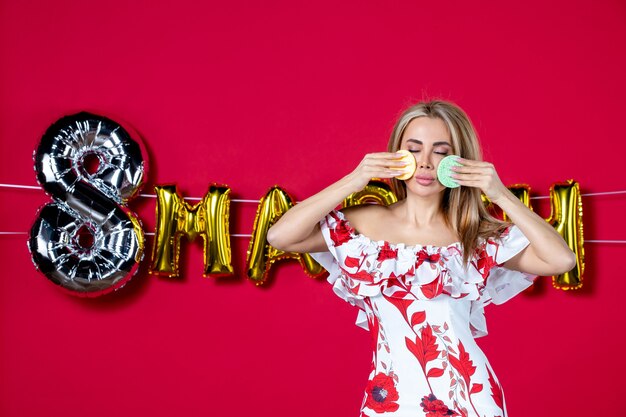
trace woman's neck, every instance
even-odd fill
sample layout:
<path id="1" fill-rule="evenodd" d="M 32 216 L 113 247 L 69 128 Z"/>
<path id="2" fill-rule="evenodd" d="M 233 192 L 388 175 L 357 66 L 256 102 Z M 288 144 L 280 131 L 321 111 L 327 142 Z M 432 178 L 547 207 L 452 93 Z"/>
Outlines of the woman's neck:
<path id="1" fill-rule="evenodd" d="M 416 227 L 426 227 L 445 222 L 442 207 L 442 203 L 443 193 L 439 193 L 428 197 L 424 197 L 413 195 L 407 195 L 406 199 L 398 203 L 396 215 L 402 218 L 405 223 Z"/>

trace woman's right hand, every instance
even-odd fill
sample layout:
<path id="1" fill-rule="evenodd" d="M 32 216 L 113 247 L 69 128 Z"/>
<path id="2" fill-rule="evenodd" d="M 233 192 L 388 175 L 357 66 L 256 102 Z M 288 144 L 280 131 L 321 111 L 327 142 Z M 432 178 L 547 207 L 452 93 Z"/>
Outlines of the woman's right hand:
<path id="1" fill-rule="evenodd" d="M 327 249 L 319 224 L 320 220 L 339 205 L 350 194 L 361 191 L 372 178 L 392 178 L 405 173 L 401 168 L 408 165 L 400 160 L 402 154 L 384 152 L 367 154 L 359 164 L 354 171 L 312 196 L 290 208 L 268 231 L 267 240 L 273 247 L 288 252 L 319 252 Z"/>
<path id="2" fill-rule="evenodd" d="M 373 178 L 393 178 L 402 175 L 405 171 L 397 168 L 405 168 L 408 164 L 400 159 L 402 157 L 402 153 L 378 152 L 366 154 L 354 171 L 348 174 L 347 178 L 349 178 L 351 186 L 355 192 L 361 191 L 369 182 Z M 397 169 L 392 169 L 393 166 Z"/>

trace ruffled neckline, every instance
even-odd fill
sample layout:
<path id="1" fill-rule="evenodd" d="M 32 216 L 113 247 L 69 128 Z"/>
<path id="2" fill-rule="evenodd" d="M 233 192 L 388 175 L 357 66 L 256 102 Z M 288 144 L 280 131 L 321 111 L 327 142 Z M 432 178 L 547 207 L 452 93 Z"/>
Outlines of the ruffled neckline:
<path id="1" fill-rule="evenodd" d="M 445 246 L 432 245 L 416 244 L 408 245 L 404 243 L 392 243 L 386 240 L 375 240 L 359 232 L 353 227 L 345 216 L 341 211 L 336 211 L 346 227 L 354 237 L 362 241 L 368 245 L 374 245 L 380 247 L 388 247 L 392 249 L 406 250 L 414 252 L 425 250 L 428 252 L 439 252 L 443 250 L 457 249 L 460 251 L 462 247 L 462 242 L 457 241 Z"/>
<path id="2" fill-rule="evenodd" d="M 356 323 L 366 329 L 368 320 L 365 313 L 368 305 L 367 298 L 380 296 L 394 304 L 404 306 L 410 302 L 432 300 L 442 295 L 471 302 L 470 327 L 475 337 L 487 334 L 483 307 L 492 302 L 500 304 L 532 284 L 531 274 L 500 268 L 493 270 L 524 249 L 530 243 L 520 230 L 514 225 L 498 239 L 483 240 L 469 262 L 463 262 L 461 242 L 454 242 L 446 246 L 394 243 L 383 240 L 374 240 L 358 232 L 349 223 L 341 211 L 334 210 L 320 221 L 320 229 L 329 251 L 311 254 L 329 273 L 328 279 L 337 295 L 361 309 Z"/>

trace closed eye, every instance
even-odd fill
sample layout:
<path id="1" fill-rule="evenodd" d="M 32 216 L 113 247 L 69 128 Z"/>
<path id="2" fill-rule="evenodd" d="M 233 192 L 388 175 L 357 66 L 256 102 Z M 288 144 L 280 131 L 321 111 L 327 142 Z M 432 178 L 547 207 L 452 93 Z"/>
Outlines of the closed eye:
<path id="1" fill-rule="evenodd" d="M 443 155 L 448 155 L 448 152 L 435 152 L 436 154 Z M 416 153 L 421 151 L 418 150 L 409 150 L 411 149 L 407 150 L 412 153 Z"/>

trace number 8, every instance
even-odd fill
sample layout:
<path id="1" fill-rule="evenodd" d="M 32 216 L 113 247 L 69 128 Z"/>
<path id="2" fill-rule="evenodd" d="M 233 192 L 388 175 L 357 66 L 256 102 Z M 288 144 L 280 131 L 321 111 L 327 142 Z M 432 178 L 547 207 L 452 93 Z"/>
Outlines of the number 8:
<path id="1" fill-rule="evenodd" d="M 138 193 L 146 176 L 146 165 L 143 159 L 142 144 L 131 137 L 127 130 L 115 122 L 104 117 L 84 112 L 61 118 L 47 130 L 33 155 L 38 182 L 55 201 L 41 207 L 31 230 L 28 245 L 34 265 L 49 279 L 74 295 L 93 297 L 108 293 L 121 287 L 136 273 L 144 252 L 144 234 L 139 219 L 126 207 L 126 203 Z"/>

